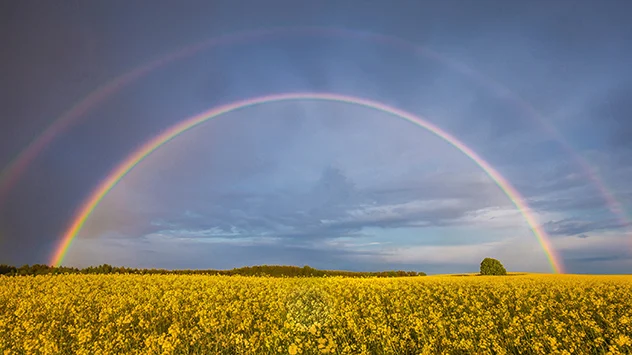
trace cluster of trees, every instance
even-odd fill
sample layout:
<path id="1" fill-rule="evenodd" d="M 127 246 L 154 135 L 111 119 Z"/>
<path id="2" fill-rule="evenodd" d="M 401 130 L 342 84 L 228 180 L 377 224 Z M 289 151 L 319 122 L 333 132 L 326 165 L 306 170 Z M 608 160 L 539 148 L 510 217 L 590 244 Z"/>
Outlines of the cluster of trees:
<path id="1" fill-rule="evenodd" d="M 230 276 L 234 275 L 253 276 L 290 277 L 316 277 L 335 276 L 358 277 L 393 277 L 416 276 L 426 276 L 424 272 L 406 271 L 356 272 L 349 271 L 320 270 L 307 266 L 301 267 L 293 266 L 266 265 L 237 268 L 229 270 L 177 270 L 155 269 L 142 269 L 122 267 L 117 267 L 106 264 L 94 267 L 93 266 L 81 269 L 69 267 L 56 267 L 42 264 L 24 265 L 20 267 L 16 267 L 2 264 L 0 267 L 0 275 L 14 276 L 27 275 L 62 274 L 169 274 L 186 275 L 191 274 L 224 275 Z"/>
<path id="2" fill-rule="evenodd" d="M 275 277 L 316 277 L 335 276 L 358 277 L 394 277 L 417 276 L 426 276 L 424 272 L 405 271 L 355 272 L 351 271 L 321 270 L 306 266 L 302 267 L 294 266 L 266 265 L 245 267 L 228 270 L 177 270 L 155 269 L 144 269 L 121 267 L 117 267 L 105 264 L 96 267 L 92 266 L 83 269 L 68 267 L 56 267 L 42 264 L 26 265 L 18 267 L 0 264 L 0 275 L 16 276 L 25 275 L 66 274 L 176 274 L 180 275 L 195 274 L 218 275 L 268 276 Z M 491 258 L 485 258 L 480 265 L 480 275 L 506 275 L 507 271 L 499 260 Z"/>

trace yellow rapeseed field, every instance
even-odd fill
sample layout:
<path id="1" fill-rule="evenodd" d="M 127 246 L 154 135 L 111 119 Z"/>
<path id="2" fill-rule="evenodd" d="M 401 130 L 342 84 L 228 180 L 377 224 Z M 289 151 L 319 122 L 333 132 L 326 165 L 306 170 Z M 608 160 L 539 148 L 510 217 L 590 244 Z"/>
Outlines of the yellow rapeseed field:
<path id="1" fill-rule="evenodd" d="M 529 275 L 498 277 L 472 277 L 436 276 L 387 279 L 369 278 L 274 278 L 227 276 L 126 275 L 60 275 L 50 276 L 0 277 L 0 353 L 13 354 L 505 354 L 607 354 L 632 353 L 632 276 Z"/>

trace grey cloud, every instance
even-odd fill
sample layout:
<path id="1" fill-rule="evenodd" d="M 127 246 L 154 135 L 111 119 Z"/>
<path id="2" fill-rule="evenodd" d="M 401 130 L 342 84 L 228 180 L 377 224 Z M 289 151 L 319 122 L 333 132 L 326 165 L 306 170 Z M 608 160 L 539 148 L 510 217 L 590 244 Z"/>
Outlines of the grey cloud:
<path id="1" fill-rule="evenodd" d="M 612 246 L 596 246 L 592 248 L 580 249 L 572 251 L 566 251 L 562 256 L 566 269 L 570 272 L 578 273 L 601 274 L 614 274 L 629 273 L 630 267 L 632 267 L 632 254 L 627 247 L 629 238 L 624 236 L 619 244 Z"/>
<path id="2" fill-rule="evenodd" d="M 497 200 L 485 198 L 485 184 L 473 183 L 469 186 L 464 180 L 455 193 L 450 184 L 444 184 L 435 176 L 426 181 L 419 180 L 420 189 L 388 190 L 377 191 L 357 189 L 339 169 L 327 167 L 321 177 L 309 191 L 297 194 L 282 193 L 262 194 L 248 202 L 234 197 L 214 198 L 215 208 L 195 211 L 199 216 L 188 216 L 180 213 L 178 218 L 164 217 L 167 229 L 156 227 L 153 231 L 176 237 L 186 229 L 186 234 L 200 238 L 224 238 L 227 234 L 231 238 L 248 238 L 267 235 L 294 241 L 337 238 L 342 236 L 363 237 L 361 230 L 369 227 L 390 228 L 462 225 L 462 217 L 494 204 Z M 434 198 L 424 195 L 430 190 Z M 444 176 L 444 181 L 449 180 L 450 176 Z"/>
<path id="3" fill-rule="evenodd" d="M 613 254 L 615 255 L 599 256 L 572 257 L 566 257 L 565 260 L 570 263 L 573 264 L 589 263 L 602 262 L 607 261 L 605 262 L 628 261 L 632 261 L 632 256 L 625 254 Z"/>
<path id="4" fill-rule="evenodd" d="M 590 188 L 572 190 L 564 194 L 556 194 L 541 198 L 536 198 L 532 199 L 529 205 L 543 211 L 586 211 L 607 209 L 606 197 Z"/>
<path id="5" fill-rule="evenodd" d="M 544 229 L 551 235 L 558 236 L 563 236 L 584 235 L 589 232 L 609 230 L 625 228 L 631 225 L 617 219 L 613 219 L 591 220 L 587 218 L 583 219 L 571 218 L 555 221 L 550 221 L 543 224 Z"/>

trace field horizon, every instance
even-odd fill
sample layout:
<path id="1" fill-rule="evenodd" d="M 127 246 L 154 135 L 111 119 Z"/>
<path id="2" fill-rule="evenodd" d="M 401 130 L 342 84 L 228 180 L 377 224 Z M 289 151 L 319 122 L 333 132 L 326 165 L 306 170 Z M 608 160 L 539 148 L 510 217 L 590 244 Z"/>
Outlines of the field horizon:
<path id="1" fill-rule="evenodd" d="M 282 274 L 286 271 L 296 271 L 302 270 L 308 272 L 295 276 L 323 276 L 329 274 L 333 276 L 376 276 L 381 275 L 385 276 L 391 273 L 406 273 L 406 275 L 390 275 L 390 277 L 403 276 L 416 276 L 435 277 L 450 276 L 455 277 L 482 276 L 479 272 L 429 273 L 412 270 L 382 270 L 360 271 L 348 269 L 319 269 L 306 265 L 276 264 L 256 264 L 224 269 L 213 269 L 199 268 L 195 269 L 179 268 L 137 268 L 125 266 L 115 266 L 107 264 L 94 265 L 81 268 L 65 266 L 52 266 L 44 264 L 26 264 L 19 267 L 0 263 L 0 275 L 15 274 L 40 274 L 87 273 L 105 274 L 110 273 L 139 273 L 144 271 L 148 273 L 203 274 L 249 275 L 254 276 L 258 273 L 264 273 L 271 270 L 280 269 Z M 594 276 L 630 276 L 632 273 L 612 273 L 608 274 L 598 273 L 568 273 L 558 274 L 547 272 L 513 271 L 507 271 L 507 276 L 534 275 L 561 275 Z M 28 270 L 23 273 L 19 273 L 19 269 Z M 310 275 L 310 273 L 320 273 L 320 275 Z"/>

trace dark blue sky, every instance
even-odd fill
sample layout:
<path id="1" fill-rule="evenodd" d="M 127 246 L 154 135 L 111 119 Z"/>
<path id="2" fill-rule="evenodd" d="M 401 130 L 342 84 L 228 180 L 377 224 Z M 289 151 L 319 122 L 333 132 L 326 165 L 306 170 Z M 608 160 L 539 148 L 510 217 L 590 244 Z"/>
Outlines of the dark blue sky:
<path id="1" fill-rule="evenodd" d="M 185 47 L 223 35 L 283 27 L 289 28 L 274 35 L 256 35 L 212 46 L 151 71 L 101 101 L 43 150 L 0 203 L 0 264 L 46 263 L 77 208 L 109 171 L 146 140 L 187 117 L 231 101 L 275 93 L 306 91 L 338 93 L 375 100 L 419 115 L 447 131 L 483 157 L 520 191 L 571 273 L 619 273 L 632 271 L 632 234 L 624 225 L 632 206 L 632 28 L 627 15 L 632 9 L 628 1 L 434 1 L 265 1 L 153 1 L 67 2 L 5 1 L 0 6 L 0 74 L 0 167 L 4 167 L 66 110 L 115 77 Z M 142 162 L 109 193 L 93 213 L 70 250 L 64 264 L 81 266 L 103 263 L 132 266 L 176 268 L 227 268 L 256 264 L 308 264 L 315 267 L 352 270 L 413 269 L 431 273 L 476 271 L 482 257 L 498 257 L 510 270 L 549 271 L 546 256 L 521 215 L 493 181 L 464 154 L 429 132 L 381 112 L 342 103 L 294 101 L 262 105 L 231 113 L 177 137 Z M 604 189 L 624 207 L 621 215 L 610 211 Z M 325 30 L 300 31 L 299 26 L 317 26 Z"/>

